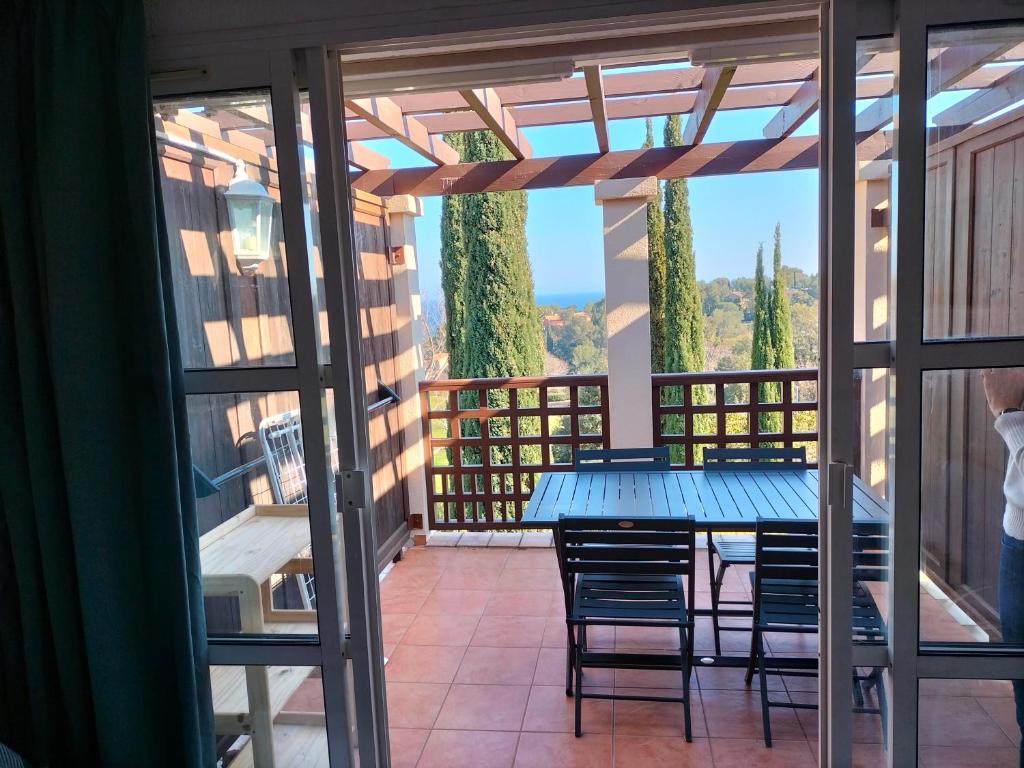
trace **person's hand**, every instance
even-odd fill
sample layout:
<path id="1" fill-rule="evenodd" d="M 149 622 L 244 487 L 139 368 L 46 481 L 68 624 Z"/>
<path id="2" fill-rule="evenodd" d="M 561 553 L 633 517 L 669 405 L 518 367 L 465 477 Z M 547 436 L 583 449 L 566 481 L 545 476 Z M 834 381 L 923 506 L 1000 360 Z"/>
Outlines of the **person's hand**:
<path id="1" fill-rule="evenodd" d="M 1019 408 L 1024 400 L 1024 369 L 1018 368 L 998 368 L 983 370 L 982 375 L 982 381 L 990 409 L 994 416 L 998 416 L 1004 410 L 1008 408 Z"/>

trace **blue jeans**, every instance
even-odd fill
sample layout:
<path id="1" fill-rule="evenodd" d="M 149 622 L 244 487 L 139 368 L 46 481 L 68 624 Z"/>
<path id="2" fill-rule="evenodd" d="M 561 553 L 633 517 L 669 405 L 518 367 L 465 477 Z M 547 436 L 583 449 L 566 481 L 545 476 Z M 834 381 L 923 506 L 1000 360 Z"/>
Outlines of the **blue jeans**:
<path id="1" fill-rule="evenodd" d="M 1003 637 L 1005 643 L 1024 644 L 1024 541 L 1012 537 L 1003 532 L 1002 539 L 998 588 L 998 597 Z M 1016 704 L 1016 714 L 1018 726 L 1024 734 L 1024 680 L 1014 680 L 1013 684 Z M 1020 765 L 1024 768 L 1024 741 L 1022 741 L 1022 749 Z"/>

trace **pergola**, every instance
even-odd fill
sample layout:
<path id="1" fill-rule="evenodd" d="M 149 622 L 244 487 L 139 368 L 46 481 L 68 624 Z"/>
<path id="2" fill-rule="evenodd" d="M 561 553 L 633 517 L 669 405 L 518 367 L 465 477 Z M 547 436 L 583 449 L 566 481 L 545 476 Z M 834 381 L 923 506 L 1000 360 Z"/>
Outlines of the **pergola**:
<path id="1" fill-rule="evenodd" d="M 346 124 L 350 162 L 362 170 L 353 180 L 354 188 L 385 196 L 408 194 L 420 196 L 592 184 L 607 179 L 647 177 L 669 178 L 811 168 L 818 165 L 817 137 L 792 134 L 818 111 L 819 75 L 817 59 L 790 57 L 784 61 L 694 64 L 692 60 L 658 61 L 658 67 L 613 67 L 592 64 L 561 69 L 549 64 L 547 75 L 540 81 L 438 90 L 418 85 L 429 92 L 402 92 L 400 75 L 370 77 L 371 65 L 359 62 L 343 66 L 346 78 Z M 1024 96 L 1024 47 L 993 43 L 933 51 L 929 66 L 932 92 L 973 90 L 977 92 L 935 116 L 936 130 L 944 137 L 1011 105 Z M 890 159 L 895 52 L 880 50 L 864 53 L 858 58 L 857 119 L 858 160 L 862 163 Z M 683 147 L 611 151 L 609 143 L 609 122 L 678 113 L 684 117 Z M 599 152 L 536 158 L 522 128 L 591 122 Z M 775 108 L 759 135 L 737 141 L 710 143 L 703 141 L 714 116 L 720 111 Z M 442 136 L 448 132 L 493 130 L 515 159 L 484 163 L 464 163 Z M 372 150 L 374 140 L 393 137 L 432 162 L 430 167 L 394 169 L 386 158 Z M 484 79 L 491 70 L 483 69 L 477 76 Z"/>

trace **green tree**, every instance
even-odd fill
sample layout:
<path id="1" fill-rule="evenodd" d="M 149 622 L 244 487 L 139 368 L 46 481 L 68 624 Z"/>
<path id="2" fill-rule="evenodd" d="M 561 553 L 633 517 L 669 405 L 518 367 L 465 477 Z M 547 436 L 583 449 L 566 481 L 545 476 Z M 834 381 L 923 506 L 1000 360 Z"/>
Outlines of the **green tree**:
<path id="1" fill-rule="evenodd" d="M 665 370 L 665 337 L 666 268 L 665 225 L 662 213 L 662 202 L 661 185 L 659 181 L 655 199 L 647 205 L 648 250 L 649 264 L 649 293 L 652 371 L 657 372 Z M 649 149 L 654 147 L 653 127 L 651 118 L 646 119 L 646 137 L 643 147 Z"/>
<path id="2" fill-rule="evenodd" d="M 465 343 L 462 375 L 469 377 L 498 377 L 542 374 L 544 363 L 542 333 L 527 250 L 526 229 L 527 203 L 525 191 L 467 194 L 463 204 L 463 231 L 467 262 L 465 289 Z M 491 131 L 478 131 L 466 134 L 465 160 L 469 162 L 509 159 L 510 153 Z"/>
<path id="3" fill-rule="evenodd" d="M 772 302 L 772 343 L 776 358 L 774 367 L 778 369 L 787 369 L 795 367 L 794 339 L 788 285 L 782 264 L 781 227 L 777 222 L 774 234 L 773 269 Z"/>
<path id="4" fill-rule="evenodd" d="M 664 215 L 665 221 L 664 232 L 666 257 L 665 320 L 665 372 L 703 371 L 704 367 L 704 342 L 702 298 L 697 284 L 687 180 L 682 178 L 667 181 L 665 187 Z M 665 122 L 664 146 L 679 146 L 682 142 L 679 115 L 670 115 Z"/>
<path id="5" fill-rule="evenodd" d="M 446 322 L 445 331 L 445 341 L 448 354 L 448 374 L 450 378 L 463 378 L 465 374 L 464 356 L 466 311 L 465 304 L 465 291 L 468 262 L 464 232 L 464 213 L 465 197 L 460 195 L 449 195 L 442 198 L 440 263 Z M 467 133 L 449 133 L 444 136 L 444 140 L 461 154 L 465 154 Z"/>
<path id="6" fill-rule="evenodd" d="M 772 341 L 772 309 L 773 301 L 771 291 L 765 276 L 763 260 L 763 246 L 759 246 L 757 251 L 754 290 L 754 314 L 753 339 L 751 355 L 751 370 L 769 370 L 774 368 L 777 358 Z M 781 431 L 781 419 L 779 413 L 760 413 L 759 418 L 759 433 L 773 433 Z M 758 400 L 762 403 L 779 401 L 780 395 L 777 383 L 765 383 L 758 386 Z"/>

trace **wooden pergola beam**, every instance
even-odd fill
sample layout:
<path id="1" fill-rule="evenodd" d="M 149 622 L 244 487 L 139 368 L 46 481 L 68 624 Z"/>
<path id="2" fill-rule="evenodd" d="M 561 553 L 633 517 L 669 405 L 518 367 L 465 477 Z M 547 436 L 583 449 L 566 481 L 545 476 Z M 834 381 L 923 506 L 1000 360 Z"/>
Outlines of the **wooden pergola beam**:
<path id="1" fill-rule="evenodd" d="M 391 163 L 390 159 L 361 142 L 352 141 L 348 143 L 348 160 L 350 164 L 362 170 L 379 170 L 389 168 Z"/>
<path id="2" fill-rule="evenodd" d="M 764 137 L 777 139 L 789 136 L 813 114 L 818 109 L 819 99 L 819 85 L 820 69 L 816 68 L 809 79 L 802 84 L 788 104 L 781 109 L 764 128 L 763 133 Z"/>
<path id="3" fill-rule="evenodd" d="M 471 108 L 517 159 L 526 159 L 532 156 L 532 149 L 528 141 L 519 129 L 514 116 L 501 102 L 497 93 L 493 87 L 459 91 L 462 97 Z"/>
<path id="4" fill-rule="evenodd" d="M 432 135 L 417 118 L 404 115 L 400 107 L 390 99 L 382 97 L 348 100 L 347 105 L 351 111 L 391 137 L 396 139 L 439 165 L 458 164 L 460 154 L 438 136 Z"/>
<path id="5" fill-rule="evenodd" d="M 979 70 L 986 63 L 996 58 L 1012 48 L 1014 44 L 975 44 L 977 45 L 955 46 L 949 47 L 930 60 L 928 66 L 928 97 L 944 90 L 948 90 Z"/>
<path id="6" fill-rule="evenodd" d="M 736 67 L 705 67 L 700 89 L 697 94 L 693 110 L 690 113 L 682 134 L 683 143 L 689 145 L 695 145 L 700 143 L 707 131 L 715 112 L 721 103 L 736 71 Z"/>
<path id="7" fill-rule="evenodd" d="M 404 194 L 423 196 L 560 187 L 592 184 L 606 179 L 656 176 L 661 179 L 811 168 L 818 166 L 817 137 L 790 138 L 782 140 L 757 140 L 694 145 L 523 160 L 457 164 L 440 168 L 418 168 L 366 172 L 354 179 L 352 187 L 381 196 Z"/>
<path id="8" fill-rule="evenodd" d="M 604 90 L 603 79 L 600 66 L 584 66 L 584 72 L 587 90 L 598 148 L 601 153 L 607 153 L 610 148 L 609 143 L 608 118 Z"/>
<path id="9" fill-rule="evenodd" d="M 1024 99 L 1024 67 L 1020 67 L 997 81 L 990 87 L 970 95 L 951 107 L 935 115 L 934 121 L 937 126 L 945 126 L 969 124 L 981 119 Z"/>
<path id="10" fill-rule="evenodd" d="M 855 120 L 856 132 L 861 133 L 872 133 L 882 129 L 893 120 L 893 100 L 889 97 L 883 97 L 872 102 L 857 115 Z"/>

